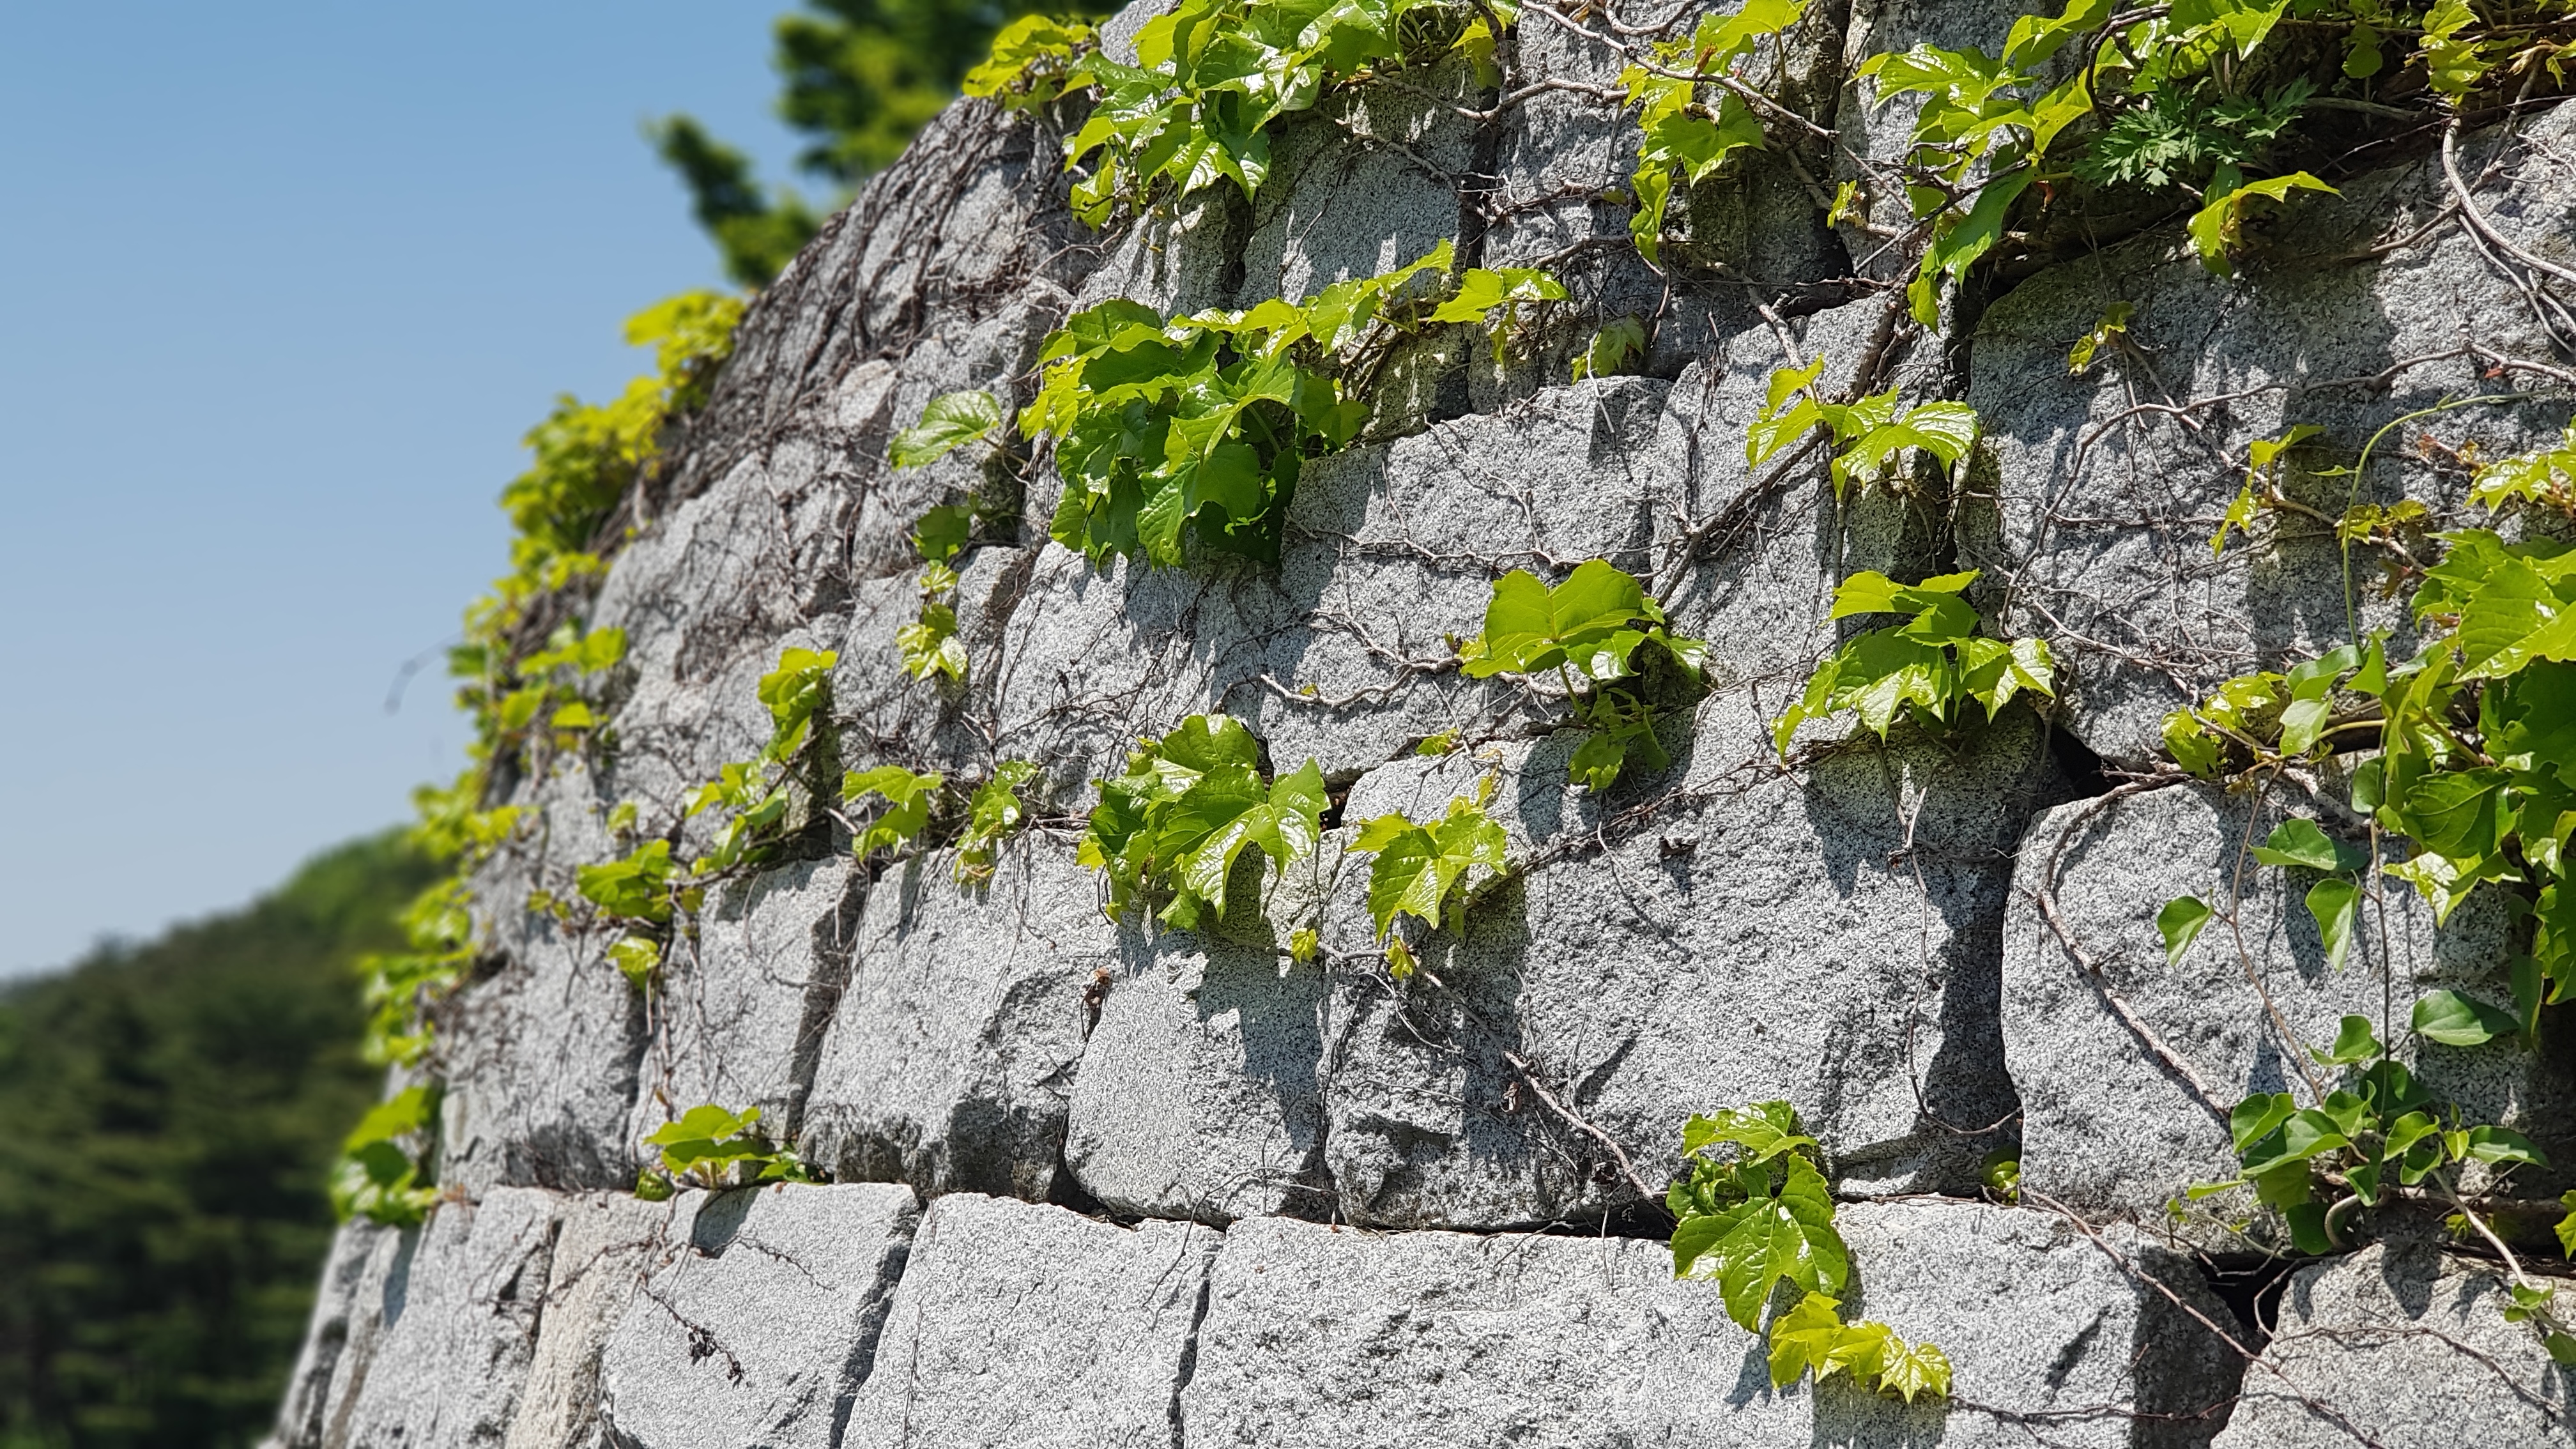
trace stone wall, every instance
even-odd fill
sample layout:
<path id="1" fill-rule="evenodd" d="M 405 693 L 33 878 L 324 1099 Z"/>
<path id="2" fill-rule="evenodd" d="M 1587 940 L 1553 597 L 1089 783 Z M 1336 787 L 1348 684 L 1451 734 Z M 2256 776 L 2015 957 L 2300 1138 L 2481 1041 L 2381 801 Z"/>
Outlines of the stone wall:
<path id="1" fill-rule="evenodd" d="M 2167 969 L 2153 916 L 2170 895 L 2212 888 L 2255 806 L 2194 784 L 2105 798 L 2173 702 L 2341 630 L 2343 588 L 2331 541 L 2208 554 L 2246 442 L 2282 419 L 2377 421 L 2478 382 L 2477 356 L 2387 371 L 2461 342 L 2549 357 L 2522 293 L 2452 225 L 2428 159 L 2302 204 L 2239 278 L 2206 277 L 2170 226 L 1963 299 L 1938 335 L 1895 326 L 1863 232 L 1828 229 L 1794 163 L 1763 155 L 1689 199 L 1690 267 L 1659 277 L 1623 246 L 1633 127 L 1592 96 L 1617 60 L 1533 11 L 1505 51 L 1521 101 L 1476 121 L 1423 92 L 1376 91 L 1284 125 L 1258 201 L 1210 189 L 1176 217 L 1094 236 L 1066 213 L 1054 132 L 973 101 L 953 105 L 754 305 L 712 401 L 643 496 L 593 612 L 632 641 L 609 687 L 615 754 L 518 787 L 544 825 L 479 879 L 487 964 L 440 1020 L 445 1201 L 421 1229 L 343 1228 L 274 1442 L 323 1446 L 1640 1445 L 2513 1445 L 2569 1441 L 2565 1373 L 2490 1311 L 2494 1273 L 2411 1240 L 2302 1268 L 2285 1286 L 2226 1224 L 2166 1217 L 2180 1187 L 2228 1171 L 2226 1106 L 2286 1076 L 2250 971 L 2308 1032 L 2394 982 L 2499 989 L 2502 912 L 2406 918 L 2338 975 L 2278 887 L 2248 903 L 2246 954 Z M 1024 401 L 1038 343 L 1074 307 L 1121 295 L 1169 308 L 1247 304 L 1406 261 L 1446 238 L 1470 265 L 1550 264 L 1575 288 L 1574 316 L 1507 368 L 1451 341 L 1409 358 L 1370 439 L 1305 471 L 1278 566 L 1098 569 L 1045 538 L 1053 475 L 1028 481 L 1019 535 L 961 558 L 962 687 L 906 679 L 893 640 L 916 606 L 912 520 L 980 479 L 967 455 L 897 475 L 886 442 L 936 395 L 973 386 Z M 1427 957 L 1444 990 L 1282 956 L 1257 928 L 1200 934 L 1110 923 L 1072 849 L 1078 814 L 1135 740 L 1212 709 L 1245 719 L 1276 761 L 1318 760 L 1347 819 L 1432 810 L 1488 772 L 1524 874 Z M 1039 762 L 1041 810 L 981 887 L 958 887 L 947 851 L 854 867 L 845 842 L 716 892 L 649 1011 L 585 933 L 518 904 L 612 850 L 602 820 L 622 800 L 664 832 L 689 787 L 766 739 L 753 683 L 790 646 L 829 648 L 839 762 L 982 774 L 1009 757 Z M 1951 1356 L 1956 1401 L 1904 1405 L 1836 1381 L 1779 1391 L 1709 1284 L 1674 1281 L 1653 1206 L 1690 1113 L 1770 1097 L 1794 1101 L 1830 1159 L 1861 1311 Z M 1652 580 L 1681 630 L 1710 640 L 1711 696 L 1667 735 L 1676 763 L 1595 796 L 1563 783 L 1571 740 L 1520 695 L 1442 665 L 1500 572 L 1600 557 Z M 1838 571 L 1984 568 L 1995 627 L 2051 636 L 2072 676 L 2046 716 L 2016 704 L 1986 731 L 1773 754 L 1768 727 L 1838 631 L 1826 614 Z M 1974 403 L 1990 435 L 1957 492 L 1870 490 L 1839 510 L 1816 470 L 1748 471 L 1741 442 L 1772 368 L 1823 352 L 1832 383 L 1869 375 Z M 1995 45 L 2016 6 L 1820 3 L 1789 64 L 1795 101 L 1866 149 L 1895 146 L 1845 78 L 1845 58 L 1921 36 Z M 642 1133 L 701 1100 L 760 1108 L 832 1182 L 633 1200 Z M 2569 259 L 2576 112 L 2467 140 L 2494 221 L 2522 246 Z M 2501 1059 L 2425 1049 L 2424 1075 L 2576 1158 L 2565 1052 Z M 1326 945 L 1361 950 L 1366 917 L 1340 825 L 1280 896 L 1326 903 Z M 2117 367 L 2069 376 L 2065 348 L 2122 298 L 2164 397 Z M 1598 318 L 1652 318 L 1645 374 L 1558 385 Z M 2028 1206 L 1980 1190 L 1980 1163 L 2017 1153 Z M 2555 431 L 2539 410 L 2490 423 L 2490 450 Z M 1448 729 L 1473 749 L 1435 760 L 1411 746 Z"/>

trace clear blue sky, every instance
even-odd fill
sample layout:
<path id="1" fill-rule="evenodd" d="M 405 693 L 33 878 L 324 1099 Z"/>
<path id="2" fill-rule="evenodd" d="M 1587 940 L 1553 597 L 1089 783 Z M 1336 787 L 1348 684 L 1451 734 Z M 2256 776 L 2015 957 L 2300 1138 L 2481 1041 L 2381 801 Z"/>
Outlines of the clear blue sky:
<path id="1" fill-rule="evenodd" d="M 251 898 L 322 846 L 406 819 L 413 784 L 454 774 L 467 733 L 434 669 L 415 680 L 399 715 L 383 707 L 398 668 L 452 636 L 460 608 L 505 562 L 497 492 L 522 466 L 518 438 L 560 390 L 603 396 L 644 362 L 618 340 L 622 317 L 667 293 L 722 280 L 678 187 L 637 136 L 641 120 L 691 110 L 782 178 L 795 143 L 770 113 L 769 22 L 787 0 L 475 0 L 431 6 L 301 0 L 237 6 L 0 2 L 0 170 L 10 184 L 0 261 L 12 289 L 0 322 L 0 934 L 0 976 L 64 963 L 105 933 L 134 936 Z"/>

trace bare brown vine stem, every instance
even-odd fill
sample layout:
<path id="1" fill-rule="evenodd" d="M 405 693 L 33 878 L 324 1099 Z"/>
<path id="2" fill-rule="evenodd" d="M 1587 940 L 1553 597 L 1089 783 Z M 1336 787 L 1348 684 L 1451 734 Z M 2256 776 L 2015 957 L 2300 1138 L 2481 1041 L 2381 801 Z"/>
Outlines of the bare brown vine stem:
<path id="1" fill-rule="evenodd" d="M 2301 1390 L 2280 1367 L 2249 1348 L 2234 1334 L 2219 1325 L 2197 1306 L 2183 1298 L 2160 1279 L 2144 1271 L 2103 1237 L 2092 1225 L 2065 1204 L 2025 1183 L 2020 1192 L 2025 1199 L 2041 1204 L 2076 1228 L 2125 1275 L 2151 1288 L 2196 1321 L 2241 1356 L 2249 1366 L 2259 1368 L 2280 1380 L 2295 1401 L 2369 1449 L 2389 1449 L 2384 1443 L 2356 1425 L 2340 1411 Z"/>
<path id="2" fill-rule="evenodd" d="M 2227 919 L 2242 971 L 2255 992 L 2280 1039 L 2284 1054 L 2297 1066 L 2315 1101 L 2322 1105 L 2328 1093 L 2313 1064 L 2305 1043 L 2288 1023 L 2266 987 L 2246 941 L 2241 919 L 2245 896 L 2245 871 L 2253 848 L 2252 840 L 2271 781 L 2267 779 L 2255 792 L 2248 805 L 2246 824 L 2233 861 L 2229 889 L 2230 895 Z"/>
<path id="3" fill-rule="evenodd" d="M 1608 1152 L 1628 1185 L 1644 1201 L 1651 1203 L 1660 1199 L 1658 1191 L 1647 1185 L 1623 1147 L 1607 1132 L 1563 1103 L 1529 1062 L 1514 1050 L 1502 1049 L 1500 1055 L 1543 1106 Z M 1463 994 L 1453 989 L 1426 965 L 1417 962 L 1412 972 L 1457 1000 L 1462 1011 L 1474 1024 L 1500 1040 L 1502 1034 L 1467 1002 Z"/>
<path id="4" fill-rule="evenodd" d="M 2182 783 L 2187 778 L 2177 772 L 2144 777 L 2125 783 L 2099 797 L 2067 822 L 2053 845 L 2033 898 L 2064 950 L 2082 968 L 2112 1012 L 2179 1082 L 2183 1082 L 2223 1128 L 2230 1115 L 2194 1070 L 2112 988 L 2099 962 L 2083 949 L 2056 906 L 2054 889 L 2062 857 L 2075 832 L 2097 815 L 2126 798 Z"/>

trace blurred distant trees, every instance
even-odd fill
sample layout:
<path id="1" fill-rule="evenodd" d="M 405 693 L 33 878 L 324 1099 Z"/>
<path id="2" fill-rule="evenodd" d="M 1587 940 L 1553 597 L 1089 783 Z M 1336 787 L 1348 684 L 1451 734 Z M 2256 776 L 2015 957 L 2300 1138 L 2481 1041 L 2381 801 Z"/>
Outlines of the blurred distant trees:
<path id="1" fill-rule="evenodd" d="M 1096 17 L 1116 8 L 1099 0 L 1041 3 L 1024 0 L 807 0 L 807 7 L 776 21 L 774 62 L 783 80 L 778 113 L 810 142 L 797 158 L 798 169 L 829 187 L 824 211 L 842 206 L 862 181 L 895 159 L 916 132 L 955 95 L 962 76 L 985 57 L 994 34 L 1011 19 L 1036 10 L 1062 17 Z M 745 286 L 763 286 L 809 241 L 820 221 L 815 206 L 790 187 L 763 188 L 747 155 L 717 139 L 687 115 L 671 115 L 647 128 L 650 140 L 692 193 L 694 215 L 721 251 L 728 275 Z"/>
<path id="2" fill-rule="evenodd" d="M 252 1445 L 267 1431 L 304 1328 L 332 1221 L 322 1183 L 343 1136 L 379 1093 L 382 1073 L 359 1058 L 364 1016 L 353 957 L 401 944 L 392 916 L 436 874 L 396 833 L 345 845 L 310 862 L 282 888 L 243 910 L 178 928 L 143 946 L 103 946 L 65 973 L 0 988 L 0 1449 L 188 1449 Z"/>

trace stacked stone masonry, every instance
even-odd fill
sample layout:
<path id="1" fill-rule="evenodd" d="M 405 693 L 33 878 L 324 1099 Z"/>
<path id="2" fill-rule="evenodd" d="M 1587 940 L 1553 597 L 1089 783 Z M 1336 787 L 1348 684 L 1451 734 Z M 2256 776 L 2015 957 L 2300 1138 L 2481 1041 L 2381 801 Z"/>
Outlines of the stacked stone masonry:
<path id="1" fill-rule="evenodd" d="M 2148 764 L 2163 711 L 2232 674 L 2340 636 L 2345 594 L 2332 540 L 2209 556 L 2246 442 L 2296 417 L 2360 427 L 2478 383 L 2468 356 L 2359 383 L 2466 337 L 2544 357 L 2525 297 L 2443 216 L 2439 163 L 2416 160 L 2299 206 L 2239 278 L 2208 278 L 2170 227 L 2003 285 L 1934 334 L 1891 333 L 1855 229 L 1829 230 L 1798 176 L 1765 155 L 1692 197 L 1682 227 L 1722 281 L 1660 278 L 1623 245 L 1634 126 L 1580 92 L 1617 75 L 1609 54 L 1533 14 L 1504 49 L 1526 102 L 1476 122 L 1418 89 L 1342 100 L 1279 129 L 1271 184 L 1097 236 L 1070 217 L 1047 123 L 957 103 L 755 302 L 713 398 L 644 496 L 592 612 L 631 640 L 607 692 L 617 751 L 518 787 L 545 827 L 477 879 L 486 966 L 439 1018 L 444 1201 L 419 1229 L 343 1228 L 273 1442 L 281 1448 L 866 1446 L 2515 1445 L 2571 1442 L 2568 1375 L 2497 1313 L 2491 1263 L 2411 1239 L 2269 1275 L 2215 1210 L 2167 1216 L 2182 1188 L 2230 1172 L 2225 1108 L 2287 1076 L 2263 996 L 2317 1040 L 2380 988 L 2501 990 L 2507 921 L 2483 899 L 2439 925 L 2411 909 L 2339 974 L 2277 881 L 2247 894 L 2244 951 L 2167 966 L 2153 918 L 2168 897 L 2220 889 L 2237 841 L 2285 808 L 2186 784 L 2105 799 L 2113 771 Z M 987 481 L 970 454 L 895 474 L 886 443 L 936 395 L 971 387 L 1025 402 L 1040 341 L 1074 308 L 1121 295 L 1169 309 L 1247 305 L 1404 262 L 1446 239 L 1485 265 L 1550 263 L 1575 291 L 1574 315 L 1505 367 L 1452 339 L 1404 359 L 1362 444 L 1305 469 L 1277 566 L 1097 567 L 1045 538 L 1060 482 L 1036 468 L 1016 526 L 959 559 L 963 685 L 906 678 L 893 634 L 917 609 L 912 521 Z M 1068 825 L 1137 740 L 1217 709 L 1245 719 L 1281 768 L 1316 759 L 1346 821 L 1436 810 L 1486 777 L 1524 873 L 1425 953 L 1439 990 L 1367 969 L 1366 867 L 1341 824 L 1252 919 L 1197 933 L 1108 920 Z M 854 866 L 846 841 L 714 892 L 649 1006 L 603 958 L 609 938 L 518 904 L 614 850 L 603 819 L 631 800 L 648 835 L 678 828 L 684 792 L 767 736 L 753 685 L 788 646 L 836 650 L 830 733 L 839 768 L 894 763 L 976 781 L 1004 758 L 1037 761 L 1037 822 L 970 888 L 946 849 Z M 1824 1146 L 1855 1260 L 1851 1307 L 1949 1353 L 1955 1401 L 1906 1405 L 1835 1380 L 1779 1391 L 1709 1284 L 1674 1280 L 1652 1209 L 1693 1111 L 1789 1099 Z M 1709 640 L 1710 696 L 1664 732 L 1675 764 L 1595 795 L 1564 783 L 1573 736 L 1523 693 L 1444 665 L 1504 569 L 1555 573 L 1598 556 L 1650 580 L 1681 631 Z M 2046 715 L 2016 704 L 1983 732 L 1773 753 L 1769 725 L 1840 631 L 1827 612 L 1840 573 L 1983 568 L 1992 628 L 2053 638 L 2072 677 Z M 1989 435 L 1955 501 L 1747 469 L 1742 442 L 1773 368 L 1822 353 L 1830 388 L 1862 369 L 1977 406 Z M 1788 95 L 1870 155 L 1902 144 L 1847 78 L 1847 58 L 1920 38 L 1996 45 L 2015 5 L 1823 2 L 1784 60 Z M 831 1181 L 634 1200 L 643 1134 L 699 1101 L 753 1107 Z M 2575 261 L 2576 110 L 2464 140 L 2496 225 L 2524 248 Z M 2424 1078 L 2576 1161 L 2567 1050 L 2422 1053 Z M 2203 420 L 2144 409 L 2117 369 L 2069 375 L 2065 348 L 2120 298 L 2172 396 L 2241 395 Z M 1641 375 L 1560 383 L 1590 327 L 1632 313 L 1657 324 Z M 2555 432 L 2538 409 L 2489 420 L 2491 452 Z M 1994 1153 L 2020 1157 L 2026 1206 L 1980 1190 Z M 1283 932 L 1320 907 L 1325 954 L 1289 961 Z M 1510 206 L 1462 203 L 1459 177 L 1483 170 Z M 1436 759 L 1412 747 L 1447 730 L 1471 747 Z"/>

